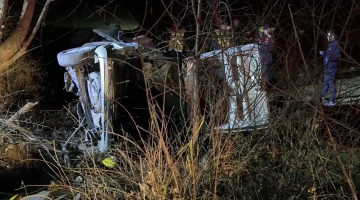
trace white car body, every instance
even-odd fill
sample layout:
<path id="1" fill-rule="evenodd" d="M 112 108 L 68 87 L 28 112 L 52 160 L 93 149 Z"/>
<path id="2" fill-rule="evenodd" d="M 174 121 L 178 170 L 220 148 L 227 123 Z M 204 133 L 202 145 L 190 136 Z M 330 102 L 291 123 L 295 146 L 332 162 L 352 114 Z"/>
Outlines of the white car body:
<path id="1" fill-rule="evenodd" d="M 201 54 L 199 59 L 204 60 L 212 58 L 216 58 L 223 64 L 223 68 L 225 71 L 225 78 L 228 85 L 232 92 L 230 96 L 242 95 L 242 112 L 243 117 L 239 119 L 236 114 L 231 116 L 232 113 L 237 112 L 239 105 L 230 105 L 230 111 L 229 109 L 230 116 L 229 121 L 232 121 L 230 127 L 226 127 L 219 128 L 225 131 L 232 130 L 234 131 L 259 129 L 267 127 L 269 120 L 269 104 L 267 94 L 262 85 L 262 80 L 260 60 L 260 56 L 258 50 L 258 46 L 255 44 L 248 44 L 246 45 L 233 47 L 225 50 L 217 50 Z M 188 99 L 191 101 L 196 97 L 193 88 L 198 87 L 197 81 L 194 81 L 194 77 L 195 65 L 187 64 L 186 87 L 193 97 Z M 235 81 L 231 68 L 234 67 L 238 70 L 239 79 Z M 231 66 L 230 60 L 236 58 L 236 66 Z M 191 60 L 191 57 L 186 60 Z"/>

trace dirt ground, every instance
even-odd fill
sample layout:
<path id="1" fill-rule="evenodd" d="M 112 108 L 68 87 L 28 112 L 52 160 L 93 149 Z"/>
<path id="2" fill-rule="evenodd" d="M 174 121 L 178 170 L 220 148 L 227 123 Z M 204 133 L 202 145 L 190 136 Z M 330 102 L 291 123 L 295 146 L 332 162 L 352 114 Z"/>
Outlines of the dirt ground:
<path id="1" fill-rule="evenodd" d="M 60 150 L 60 144 L 64 143 L 79 125 L 76 118 L 76 113 L 73 108 L 73 104 L 70 104 L 69 106 L 61 110 L 53 111 L 42 111 L 36 108 L 22 116 L 14 123 L 14 127 L 10 127 L 0 124 L 0 148 L 0 168 L 6 168 L 22 167 L 32 165 L 39 161 L 39 155 L 38 151 L 43 149 L 42 146 L 46 146 L 50 149 L 54 149 L 54 143 L 57 150 Z M 78 132 L 70 142 L 74 143 L 78 142 L 82 135 Z M 36 142 L 29 139 L 28 134 L 36 139 Z M 10 117 L 2 117 L 6 119 Z"/>
<path id="2" fill-rule="evenodd" d="M 22 166 L 29 165 L 35 161 L 28 160 L 34 157 L 32 153 L 30 152 L 29 151 L 29 147 L 25 146 L 27 145 L 23 143 L 17 144 L 6 144 L 2 143 L 4 144 L 0 144 L 0 167 L 5 167 L 9 168 Z"/>

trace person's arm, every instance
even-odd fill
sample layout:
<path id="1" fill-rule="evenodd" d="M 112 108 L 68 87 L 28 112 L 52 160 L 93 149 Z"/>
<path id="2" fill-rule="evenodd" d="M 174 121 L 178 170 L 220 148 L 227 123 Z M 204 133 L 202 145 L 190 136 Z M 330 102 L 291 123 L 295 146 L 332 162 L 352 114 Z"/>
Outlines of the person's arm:
<path id="1" fill-rule="evenodd" d="M 220 44 L 215 40 L 217 39 L 213 39 L 212 42 L 212 48 L 215 50 L 221 49 L 221 48 Z"/>
<path id="2" fill-rule="evenodd" d="M 209 33 L 210 35 L 209 34 L 211 41 L 211 45 L 214 50 L 222 49 L 221 48 L 221 47 L 216 38 L 214 34 L 215 33 Z"/>

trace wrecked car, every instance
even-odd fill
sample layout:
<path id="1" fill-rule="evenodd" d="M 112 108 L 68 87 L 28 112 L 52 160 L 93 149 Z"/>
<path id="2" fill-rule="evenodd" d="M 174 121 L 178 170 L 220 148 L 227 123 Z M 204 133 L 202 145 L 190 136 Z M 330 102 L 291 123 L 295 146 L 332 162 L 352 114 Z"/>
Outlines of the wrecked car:
<path id="1" fill-rule="evenodd" d="M 150 80 L 151 87 L 155 87 L 160 93 L 165 95 L 165 104 L 172 109 L 172 113 L 185 113 L 194 114 L 193 105 L 197 98 L 204 99 L 201 95 L 197 94 L 198 89 L 209 90 L 199 84 L 204 71 L 200 64 L 202 62 L 210 62 L 210 76 L 215 77 L 214 72 L 216 68 L 223 70 L 225 76 L 219 78 L 220 82 L 217 86 L 229 88 L 230 95 L 224 94 L 229 101 L 225 112 L 230 114 L 223 119 L 224 125 L 216 128 L 224 131 L 237 130 L 249 130 L 267 127 L 268 122 L 269 108 L 267 94 L 263 87 L 259 64 L 260 60 L 257 45 L 253 44 L 230 48 L 224 51 L 214 51 L 201 54 L 200 61 L 196 62 L 194 58 L 189 57 L 184 59 L 179 63 L 177 57 L 165 56 L 163 51 L 155 49 L 150 39 L 144 36 L 139 36 L 125 42 L 120 39 L 116 30 L 108 30 L 94 29 L 95 33 L 105 38 L 105 41 L 88 43 L 80 47 L 66 50 L 59 53 L 57 57 L 59 65 L 66 68 L 64 79 L 67 91 L 75 93 L 79 98 L 78 111 L 79 119 L 85 121 L 89 131 L 86 135 L 86 140 L 90 142 L 89 135 L 101 131 L 101 141 L 99 145 L 99 151 L 104 152 L 108 146 L 110 134 L 113 130 L 114 122 L 118 117 L 116 99 L 122 91 L 116 86 L 121 83 L 126 87 L 126 79 L 123 70 L 125 66 L 131 66 L 139 71 Z M 180 94 L 185 94 L 185 98 Z M 202 108 L 207 106 L 202 104 Z"/>
<path id="2" fill-rule="evenodd" d="M 110 134 L 113 130 L 113 121 L 118 119 L 119 115 L 116 111 L 119 105 L 114 103 L 119 96 L 128 86 L 131 70 L 139 72 L 136 79 L 143 79 L 143 74 L 149 74 L 149 79 L 152 84 L 150 87 L 154 87 L 165 95 L 166 103 L 171 102 L 174 111 L 181 109 L 178 83 L 180 83 L 178 77 L 178 63 L 176 58 L 164 57 L 162 51 L 153 48 L 151 42 L 148 38 L 139 36 L 135 38 L 133 42 L 125 42 L 117 40 L 117 32 L 112 30 L 101 30 L 97 29 L 93 31 L 106 38 L 104 41 L 98 42 L 87 43 L 80 47 L 66 50 L 58 53 L 57 57 L 59 65 L 65 67 L 66 71 L 64 75 L 65 88 L 68 92 L 72 92 L 79 96 L 78 113 L 79 119 L 86 122 L 88 130 L 85 141 L 91 142 L 91 135 L 101 132 L 101 141 L 99 145 L 99 149 L 102 153 L 108 147 Z M 165 77 L 169 77 L 172 81 L 169 83 Z M 165 89 L 170 85 L 171 90 Z M 173 76 L 169 76 L 177 73 L 177 77 Z M 142 58 L 144 61 L 144 66 L 142 63 Z"/>
<path id="3" fill-rule="evenodd" d="M 88 130 L 85 141 L 90 141 L 88 136 L 97 132 L 101 133 L 101 140 L 99 146 L 100 152 L 104 152 L 109 144 L 109 140 L 117 114 L 116 96 L 123 91 L 116 86 L 121 82 L 125 82 L 122 69 L 127 65 L 137 69 L 149 78 L 152 86 L 165 95 L 165 103 L 175 112 L 186 110 L 189 114 L 193 113 L 192 105 L 196 100 L 196 91 L 200 87 L 198 79 L 201 75 L 201 68 L 196 69 L 199 64 L 191 57 L 182 60 L 183 67 L 179 68 L 180 64 L 176 57 L 166 57 L 162 51 L 154 48 L 149 38 L 142 36 L 133 38 L 133 42 L 127 42 L 119 41 L 116 31 L 95 29 L 94 32 L 104 37 L 105 41 L 88 43 L 80 47 L 66 50 L 59 53 L 57 57 L 59 65 L 65 67 L 67 71 L 64 76 L 65 87 L 68 92 L 74 92 L 79 98 L 78 111 L 79 119 L 86 122 Z M 261 75 L 259 65 L 259 56 L 256 43 L 231 48 L 224 51 L 214 51 L 202 54 L 199 62 L 212 62 L 212 65 L 225 70 L 225 83 L 230 87 L 229 109 L 224 112 L 229 114 L 224 125 L 217 128 L 221 130 L 246 130 L 267 127 L 269 111 L 267 94 L 261 85 Z M 186 101 L 181 100 L 184 92 Z M 181 91 L 185 87 L 185 92 Z"/>

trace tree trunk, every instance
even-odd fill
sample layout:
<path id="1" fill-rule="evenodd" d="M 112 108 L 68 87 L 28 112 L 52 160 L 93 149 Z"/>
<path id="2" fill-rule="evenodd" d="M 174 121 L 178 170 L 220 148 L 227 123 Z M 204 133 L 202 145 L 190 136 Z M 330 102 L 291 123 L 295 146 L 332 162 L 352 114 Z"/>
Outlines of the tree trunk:
<path id="1" fill-rule="evenodd" d="M 0 62 L 4 62 L 12 57 L 20 48 L 25 40 L 29 30 L 34 12 L 34 11 L 36 0 L 24 0 L 24 8 L 22 9 L 25 9 L 22 14 L 22 16 L 19 23 L 14 31 L 6 41 L 5 41 L 1 44 L 0 45 Z M 1 0 L 4 1 L 8 1 L 6 0 Z"/>
<path id="2" fill-rule="evenodd" d="M 42 10 L 41 14 L 40 14 L 34 27 L 30 33 L 28 37 L 27 36 L 29 32 L 30 27 L 32 18 L 33 17 L 36 0 L 24 0 L 23 9 L 21 14 L 20 21 L 18 25 L 14 31 L 7 40 L 0 44 L 0 72 L 3 72 L 18 59 L 27 52 L 26 50 L 35 36 L 36 33 L 41 26 L 41 24 L 47 12 L 49 5 L 52 0 L 47 0 Z M 5 7 L 8 0 L 0 0 L 0 9 Z M 3 20 L 5 18 L 1 18 L 0 21 Z"/>
<path id="3" fill-rule="evenodd" d="M 3 28 L 4 27 L 2 27 L 4 23 L 7 10 L 8 4 L 8 0 L 0 0 L 0 36 L 1 36 Z"/>

